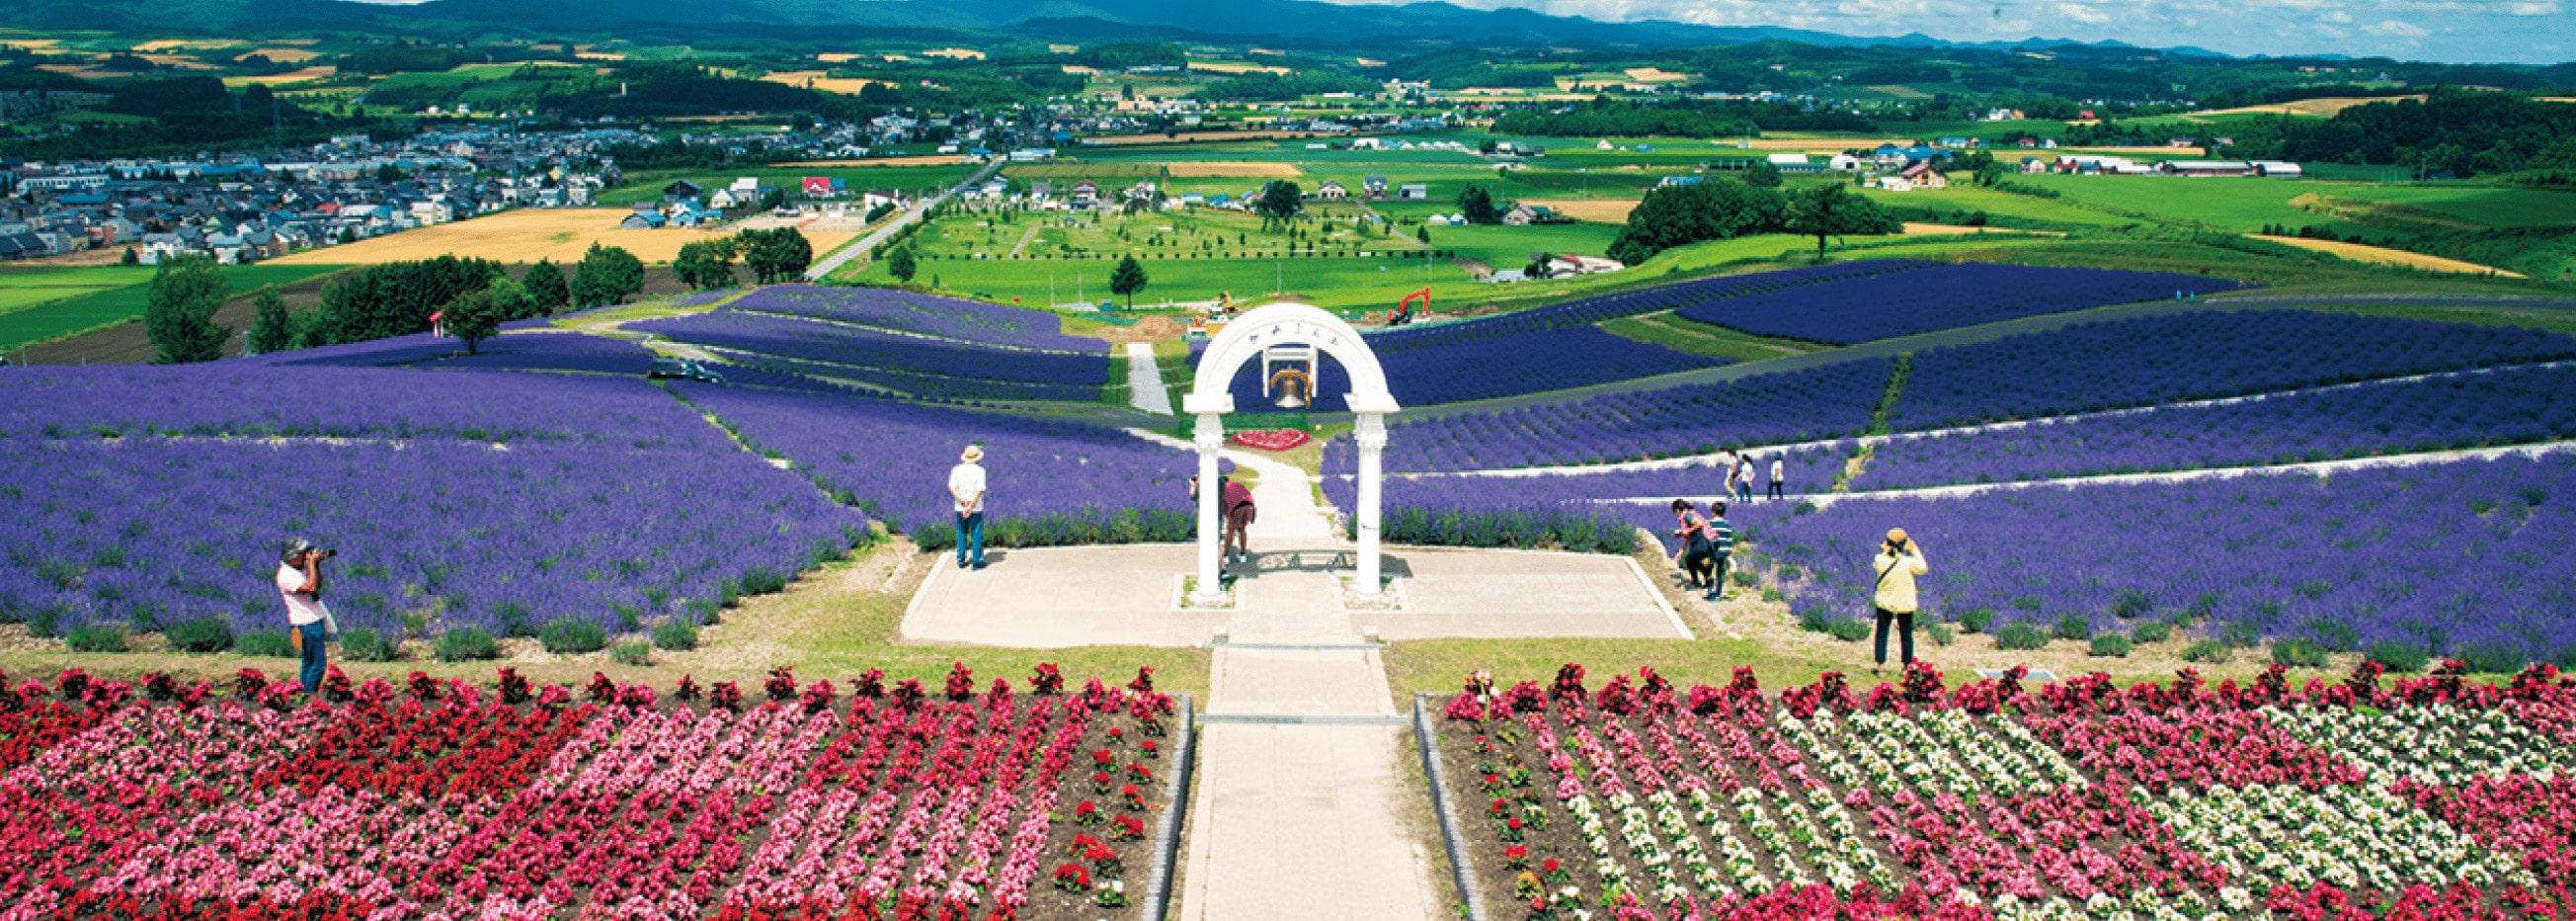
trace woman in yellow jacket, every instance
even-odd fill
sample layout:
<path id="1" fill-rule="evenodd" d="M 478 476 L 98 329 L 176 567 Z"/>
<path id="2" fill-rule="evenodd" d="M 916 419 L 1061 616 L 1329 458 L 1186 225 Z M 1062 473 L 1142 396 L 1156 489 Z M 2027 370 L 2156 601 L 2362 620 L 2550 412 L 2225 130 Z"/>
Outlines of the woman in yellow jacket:
<path id="1" fill-rule="evenodd" d="M 1889 628 L 1893 622 L 1901 633 L 1901 662 L 1909 666 L 1914 661 L 1913 619 L 1918 610 L 1917 577 L 1928 573 L 1928 566 L 1919 547 L 1901 527 L 1889 531 L 1880 553 L 1873 559 L 1877 582 L 1875 596 L 1876 619 L 1874 675 L 1878 674 L 1886 662 Z"/>

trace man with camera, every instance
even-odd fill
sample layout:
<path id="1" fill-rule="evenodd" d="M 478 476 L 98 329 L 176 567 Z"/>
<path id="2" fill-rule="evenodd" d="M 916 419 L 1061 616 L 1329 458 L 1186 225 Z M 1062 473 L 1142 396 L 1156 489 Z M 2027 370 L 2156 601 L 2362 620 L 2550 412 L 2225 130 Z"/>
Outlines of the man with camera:
<path id="1" fill-rule="evenodd" d="M 1878 578 L 1873 600 L 1876 610 L 1874 676 L 1886 665 L 1888 634 L 1893 624 L 1901 635 L 1901 663 L 1909 667 L 1914 659 L 1913 621 L 1919 607 L 1916 577 L 1928 574 L 1928 567 L 1920 547 L 1902 528 L 1892 528 L 1872 564 Z"/>
<path id="2" fill-rule="evenodd" d="M 331 615 L 319 596 L 323 585 L 320 567 L 322 562 L 336 555 L 336 551 L 321 549 L 302 537 L 286 541 L 276 581 L 288 613 L 290 641 L 300 654 L 300 682 L 307 695 L 317 694 L 326 671 L 325 651 L 331 630 Z"/>

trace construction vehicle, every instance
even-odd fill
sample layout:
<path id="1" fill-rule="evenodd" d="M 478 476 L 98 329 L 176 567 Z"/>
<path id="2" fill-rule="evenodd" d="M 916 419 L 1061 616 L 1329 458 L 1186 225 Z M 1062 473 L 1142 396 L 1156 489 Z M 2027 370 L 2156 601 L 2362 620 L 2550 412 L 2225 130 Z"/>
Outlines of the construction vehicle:
<path id="1" fill-rule="evenodd" d="M 1408 324 L 1417 318 L 1412 304 L 1418 299 L 1421 303 L 1421 316 L 1429 316 L 1431 289 L 1425 288 L 1407 295 L 1400 300 L 1398 309 L 1387 314 L 1385 320 L 1386 326 L 1399 326 Z"/>

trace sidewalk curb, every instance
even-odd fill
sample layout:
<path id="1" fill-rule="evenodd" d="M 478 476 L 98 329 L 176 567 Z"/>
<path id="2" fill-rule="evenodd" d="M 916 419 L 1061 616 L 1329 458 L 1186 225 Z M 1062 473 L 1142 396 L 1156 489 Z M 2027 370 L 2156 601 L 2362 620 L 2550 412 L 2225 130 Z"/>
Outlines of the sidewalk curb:
<path id="1" fill-rule="evenodd" d="M 1170 776 L 1166 810 L 1159 823 L 1159 840 L 1149 871 L 1143 918 L 1159 921 L 1169 917 L 1171 890 L 1177 864 L 1181 833 L 1188 808 L 1188 794 L 1194 769 L 1196 719 L 1192 695 L 1179 695 L 1179 745 L 1174 754 L 1174 769 Z"/>
<path id="2" fill-rule="evenodd" d="M 1413 725 L 1416 740 L 1430 788 L 1434 809 L 1439 821 L 1444 846 L 1451 864 L 1454 878 L 1468 921 L 1489 921 L 1480 891 L 1474 885 L 1474 875 L 1453 805 L 1450 800 L 1443 765 L 1437 756 L 1436 733 L 1433 728 L 1430 701 L 1433 695 L 1418 693 L 1414 697 Z"/>

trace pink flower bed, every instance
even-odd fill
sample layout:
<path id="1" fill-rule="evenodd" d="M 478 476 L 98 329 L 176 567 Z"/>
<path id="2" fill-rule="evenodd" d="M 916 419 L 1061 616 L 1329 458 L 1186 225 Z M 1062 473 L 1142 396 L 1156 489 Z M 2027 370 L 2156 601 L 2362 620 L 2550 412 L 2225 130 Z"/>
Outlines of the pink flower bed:
<path id="1" fill-rule="evenodd" d="M 2541 666 L 2503 685 L 2471 685 L 2455 662 L 2427 677 L 2390 682 L 2369 664 L 2344 680 L 2290 687 L 2285 669 L 2212 687 L 2187 669 L 2173 681 L 2120 688 L 2098 674 L 2028 689 L 2020 672 L 1953 685 L 1924 663 L 1898 681 L 1858 691 L 1837 674 L 1767 695 L 1745 668 L 1728 685 L 1679 688 L 1647 668 L 1591 688 L 1581 665 L 1567 664 L 1551 682 L 1523 681 L 1505 688 L 1481 671 L 1443 704 L 1438 743 L 1482 897 L 1494 919 L 2059 918 L 2219 917 L 2468 919 L 2569 918 L 2576 865 L 2576 756 L 2562 743 L 2576 708 L 2576 684 Z"/>
<path id="2" fill-rule="evenodd" d="M 1273 430 L 1251 430 L 1232 433 L 1228 438 L 1235 444 L 1267 451 L 1282 451 L 1289 450 L 1304 444 L 1310 440 L 1310 436 L 1302 430 L 1290 428 Z"/>
<path id="3" fill-rule="evenodd" d="M 806 684 L 780 668 L 750 701 L 731 681 L 703 689 L 684 677 L 666 703 L 648 686 L 534 687 L 505 668 L 497 691 L 416 674 L 404 686 L 334 677 L 317 700 L 247 670 L 229 691 L 147 677 L 143 701 L 127 686 L 69 672 L 52 688 L 31 682 L 0 695 L 0 728 L 12 766 L 0 781 L 0 918 L 332 919 L 595 918 L 1090 919 L 1128 914 L 1126 890 L 1148 853 L 1146 814 L 1164 808 L 1159 738 L 1172 723 L 1175 705 L 1142 675 L 1122 689 L 1096 680 L 1070 696 L 1049 666 L 1021 692 L 999 679 L 980 689 L 962 664 L 941 689 L 862 675 L 846 700 L 829 680 Z M 1085 886 L 1059 887 L 1052 876 L 1068 860 L 1085 869 Z"/>

